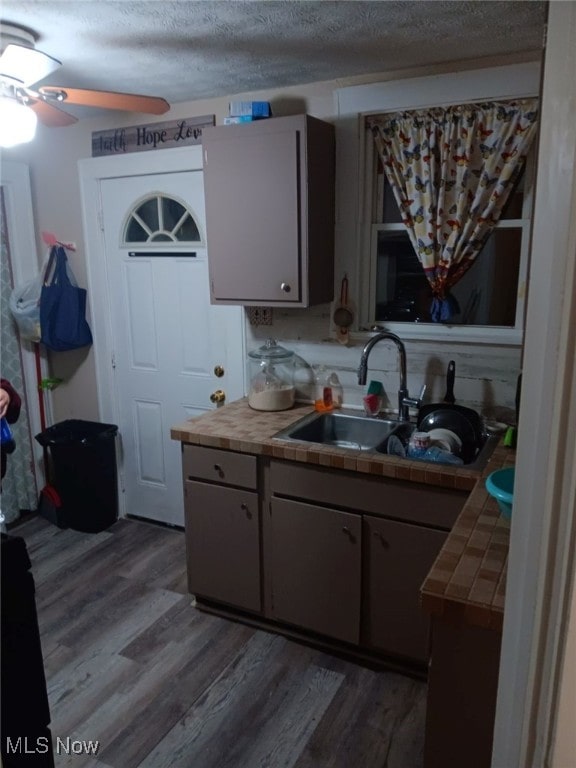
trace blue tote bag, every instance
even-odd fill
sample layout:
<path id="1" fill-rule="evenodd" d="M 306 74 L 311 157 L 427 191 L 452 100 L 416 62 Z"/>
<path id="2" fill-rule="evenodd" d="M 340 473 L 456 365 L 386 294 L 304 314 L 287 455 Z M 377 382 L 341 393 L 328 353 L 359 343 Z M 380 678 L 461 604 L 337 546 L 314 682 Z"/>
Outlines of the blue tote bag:
<path id="1" fill-rule="evenodd" d="M 93 340 L 90 328 L 85 317 L 87 291 L 78 287 L 68 264 L 63 246 L 52 246 L 40 298 L 40 318 L 41 342 L 51 349 L 59 351 L 69 350 L 91 345 Z"/>

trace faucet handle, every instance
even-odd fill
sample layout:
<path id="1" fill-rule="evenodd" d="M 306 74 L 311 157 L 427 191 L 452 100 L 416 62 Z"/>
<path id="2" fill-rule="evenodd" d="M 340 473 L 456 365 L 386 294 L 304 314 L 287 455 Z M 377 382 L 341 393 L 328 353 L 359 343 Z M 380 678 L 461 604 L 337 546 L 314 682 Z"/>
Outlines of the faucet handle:
<path id="1" fill-rule="evenodd" d="M 402 399 L 402 405 L 408 407 L 418 408 L 421 406 L 422 402 L 426 389 L 426 383 L 422 387 L 418 398 L 411 398 L 407 393 Z"/>

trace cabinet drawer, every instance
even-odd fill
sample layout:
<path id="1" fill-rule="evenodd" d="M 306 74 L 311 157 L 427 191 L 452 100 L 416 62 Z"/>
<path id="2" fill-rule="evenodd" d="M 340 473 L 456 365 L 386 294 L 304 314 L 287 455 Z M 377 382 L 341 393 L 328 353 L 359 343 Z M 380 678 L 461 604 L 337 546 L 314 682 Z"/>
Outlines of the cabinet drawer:
<path id="1" fill-rule="evenodd" d="M 300 464 L 277 461 L 272 461 L 270 467 L 271 492 L 276 495 L 304 499 L 322 504 L 386 517 L 450 530 L 469 496 L 469 492 L 391 479 L 310 467 Z"/>
<path id="2" fill-rule="evenodd" d="M 255 456 L 228 451 L 184 444 L 183 449 L 183 472 L 184 480 L 200 479 L 221 484 L 253 489 L 257 488 L 257 460 Z"/>

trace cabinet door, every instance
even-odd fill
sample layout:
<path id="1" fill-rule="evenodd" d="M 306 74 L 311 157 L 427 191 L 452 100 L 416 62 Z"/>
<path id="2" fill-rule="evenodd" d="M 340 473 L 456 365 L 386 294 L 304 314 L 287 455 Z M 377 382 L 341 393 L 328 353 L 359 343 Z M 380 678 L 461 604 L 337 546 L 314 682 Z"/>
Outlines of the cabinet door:
<path id="1" fill-rule="evenodd" d="M 232 130 L 223 138 L 213 129 L 214 143 L 208 130 L 203 140 L 207 230 L 211 291 L 213 299 L 235 302 L 252 301 L 289 304 L 301 301 L 300 268 L 302 239 L 300 172 L 300 142 L 305 140 L 305 134 L 293 129 L 264 133 L 251 130 L 249 126 L 238 126 L 249 130 Z M 236 126 L 226 126 L 224 132 Z"/>
<path id="2" fill-rule="evenodd" d="M 360 516 L 299 502 L 273 498 L 271 504 L 271 559 L 272 617 L 341 640 L 357 644 L 359 640 L 361 572 L 361 541 L 362 529 Z"/>
<path id="3" fill-rule="evenodd" d="M 197 482 L 187 481 L 185 485 L 185 516 L 188 580 L 189 590 L 193 594 L 257 612 L 261 610 L 260 567 L 260 551 L 258 497 L 256 493 Z"/>
<path id="4" fill-rule="evenodd" d="M 420 605 L 420 589 L 447 536 L 446 532 L 370 516 L 364 516 L 365 556 L 364 585 L 365 595 L 363 625 L 363 645 L 417 661 L 426 662 L 429 654 L 429 619 Z"/>
<path id="5" fill-rule="evenodd" d="M 492 752 L 501 644 L 501 634 L 494 630 L 448 621 L 434 616 L 432 620 L 432 655 L 429 669 L 424 757 L 424 768 L 447 768 L 451 766 L 464 766 L 468 768 L 490 768 Z"/>

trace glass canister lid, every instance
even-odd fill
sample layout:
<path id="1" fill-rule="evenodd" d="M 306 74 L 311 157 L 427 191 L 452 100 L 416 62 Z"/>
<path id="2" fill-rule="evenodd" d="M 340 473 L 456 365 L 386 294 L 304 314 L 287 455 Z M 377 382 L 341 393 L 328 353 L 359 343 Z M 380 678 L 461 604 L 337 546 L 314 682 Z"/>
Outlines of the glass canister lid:
<path id="1" fill-rule="evenodd" d="M 276 363 L 288 362 L 290 359 L 294 357 L 294 352 L 287 349 L 278 344 L 274 339 L 269 338 L 262 346 L 255 350 L 249 352 L 248 356 L 254 360 L 263 361 L 268 361 Z"/>

